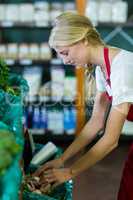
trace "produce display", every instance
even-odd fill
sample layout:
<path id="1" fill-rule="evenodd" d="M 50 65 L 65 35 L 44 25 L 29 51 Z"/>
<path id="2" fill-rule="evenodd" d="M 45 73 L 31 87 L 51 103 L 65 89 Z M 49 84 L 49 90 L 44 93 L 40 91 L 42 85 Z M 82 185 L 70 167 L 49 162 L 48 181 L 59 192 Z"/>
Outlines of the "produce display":
<path id="1" fill-rule="evenodd" d="M 72 194 L 73 184 L 72 180 L 66 182 L 56 187 L 49 183 L 47 181 L 43 175 L 42 173 L 41 176 L 37 177 L 33 176 L 32 174 L 37 170 L 40 165 L 29 165 L 28 173 L 26 175 L 23 180 L 23 186 L 24 184 L 23 190 L 24 188 L 23 196 L 23 200 L 62 200 L 72 200 Z M 62 153 L 62 149 L 57 147 L 58 150 L 54 156 L 54 159 L 56 159 L 60 157 Z M 44 145 L 39 144 L 35 144 L 35 151 L 36 153 L 40 151 L 40 149 L 42 149 Z"/>
<path id="2" fill-rule="evenodd" d="M 19 87 L 11 86 L 10 87 L 9 80 L 9 69 L 8 67 L 2 59 L 0 59 L 0 89 L 4 90 L 4 91 L 13 95 L 18 96 L 20 95 L 20 89 Z"/>
<path id="3" fill-rule="evenodd" d="M 47 194 L 47 195 L 51 193 L 52 189 L 52 185 L 50 184 L 46 181 L 45 183 L 44 178 L 45 177 L 37 177 L 27 176 L 26 178 L 25 176 L 24 186 L 25 184 L 25 189 L 30 190 L 28 191 L 33 192 L 39 194 Z M 42 178 L 43 180 L 43 185 L 41 182 Z"/>
<path id="4" fill-rule="evenodd" d="M 23 108 L 22 101 L 24 97 L 27 93 L 29 89 L 27 83 L 21 76 L 17 74 L 11 73 L 10 72 L 8 67 L 2 59 L 0 59 L 0 200 L 10 199 L 17 200 L 19 199 L 19 191 L 21 186 L 22 178 L 22 168 L 21 170 L 20 162 L 22 158 L 22 152 L 24 144 L 23 128 L 22 124 Z"/>
<path id="5" fill-rule="evenodd" d="M 19 151 L 20 153 L 20 146 L 16 143 L 15 138 L 15 137 L 12 132 L 11 132 L 7 130 L 0 130 L 0 176 L 3 175 L 7 168 L 9 167 L 13 160 L 15 156 Z"/>

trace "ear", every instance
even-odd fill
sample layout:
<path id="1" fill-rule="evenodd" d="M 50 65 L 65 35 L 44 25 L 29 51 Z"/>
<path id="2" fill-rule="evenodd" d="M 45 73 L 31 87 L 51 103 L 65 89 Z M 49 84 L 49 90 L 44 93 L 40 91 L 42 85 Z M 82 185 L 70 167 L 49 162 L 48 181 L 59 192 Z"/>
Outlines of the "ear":
<path id="1" fill-rule="evenodd" d="M 84 42 L 85 46 L 89 46 L 87 45 L 89 44 L 87 39 L 85 37 Z"/>

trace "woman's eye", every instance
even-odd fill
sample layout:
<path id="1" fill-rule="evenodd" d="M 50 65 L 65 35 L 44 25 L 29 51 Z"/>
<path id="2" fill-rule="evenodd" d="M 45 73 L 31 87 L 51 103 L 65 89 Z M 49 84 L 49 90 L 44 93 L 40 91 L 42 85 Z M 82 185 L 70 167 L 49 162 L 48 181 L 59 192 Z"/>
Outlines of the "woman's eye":
<path id="1" fill-rule="evenodd" d="M 66 56 L 68 56 L 68 52 L 67 52 L 63 54 Z"/>
<path id="2" fill-rule="evenodd" d="M 68 56 L 68 52 L 61 52 L 60 54 L 65 55 L 63 56 Z"/>

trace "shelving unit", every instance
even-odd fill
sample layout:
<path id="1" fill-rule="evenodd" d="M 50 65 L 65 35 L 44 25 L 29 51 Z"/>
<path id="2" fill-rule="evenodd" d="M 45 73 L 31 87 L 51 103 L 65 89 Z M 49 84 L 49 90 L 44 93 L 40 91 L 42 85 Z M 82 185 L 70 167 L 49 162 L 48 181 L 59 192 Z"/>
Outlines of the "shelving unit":
<path id="1" fill-rule="evenodd" d="M 0 30 L 1 42 L 5 43 L 10 42 L 8 43 L 15 42 L 19 44 L 19 43 L 23 43 L 34 42 L 34 38 L 36 42 L 36 43 L 40 43 L 43 35 L 45 32 L 45 37 L 43 38 L 43 42 L 47 42 L 48 36 L 52 27 L 51 25 L 47 26 L 38 26 L 34 23 L 24 23 L 14 22 L 16 23 L 8 22 L 1 22 L 0 25 Z M 74 70 L 72 66 L 71 71 L 73 71 L 68 73 L 75 73 L 77 84 L 77 97 L 75 101 L 73 102 L 66 101 L 62 101 L 64 105 L 71 109 L 73 105 L 76 109 L 77 115 L 76 127 L 74 135 L 70 135 L 65 132 L 61 135 L 54 135 L 48 130 L 44 131 L 44 134 L 41 135 L 37 134 L 34 135 L 36 140 L 41 140 L 44 136 L 44 138 L 53 140 L 53 141 L 68 142 L 73 140 L 75 136 L 79 133 L 84 124 L 85 112 L 84 114 L 84 90 L 83 85 L 84 78 L 83 73 L 84 75 L 84 71 L 81 66 L 76 66 L 78 67 Z M 7 58 L 6 60 L 7 64 L 11 67 L 11 71 L 19 73 L 21 73 L 24 67 L 41 66 L 45 67 L 47 65 L 46 70 L 48 73 L 51 63 L 50 65 L 50 60 L 43 60 L 21 59 L 13 59 Z M 77 8 L 80 13 L 83 13 L 83 8 L 84 4 L 82 4 L 82 1 L 75 1 Z M 22 41 L 21 40 L 21 32 L 24 31 L 26 35 L 22 37 Z M 12 2 L 8 1 L 7 1 L 4 3 L 19 3 L 15 1 Z M 62 67 L 66 70 L 67 69 L 67 65 Z M 52 100 L 47 100 L 46 104 L 50 102 Z M 53 51 L 53 55 L 55 58 L 55 54 Z M 55 102 L 56 105 L 58 105 L 58 102 Z M 29 36 L 33 34 L 32 38 Z M 69 70 L 70 72 L 70 67 L 69 66 Z M 34 132 L 33 129 L 32 132 Z"/>
<path id="2" fill-rule="evenodd" d="M 85 123 L 85 87 L 84 89 L 85 82 L 84 78 L 85 70 L 82 66 L 77 66 L 76 69 L 77 85 L 77 91 L 79 95 L 80 93 L 79 99 L 78 97 L 76 102 L 77 108 L 77 126 L 76 135 L 80 134 L 80 132 L 82 129 Z M 86 0 L 76 0 L 77 9 L 80 14 L 84 15 L 86 3 Z"/>
<path id="3" fill-rule="evenodd" d="M 0 25 L 0 30 L 1 28 L 10 29 L 20 28 L 24 28 L 31 29 L 29 28 L 40 29 L 50 29 L 53 27 L 51 25 L 47 26 L 43 26 L 41 25 L 39 26 L 35 24 L 37 23 L 26 23 L 12 22 L 1 22 Z"/>

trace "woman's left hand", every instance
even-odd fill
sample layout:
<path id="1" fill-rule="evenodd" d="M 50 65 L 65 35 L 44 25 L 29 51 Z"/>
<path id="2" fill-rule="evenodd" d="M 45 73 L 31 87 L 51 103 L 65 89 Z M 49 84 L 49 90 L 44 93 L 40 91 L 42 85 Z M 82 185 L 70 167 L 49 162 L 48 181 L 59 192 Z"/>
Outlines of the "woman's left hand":
<path id="1" fill-rule="evenodd" d="M 72 178 L 72 174 L 70 169 L 68 168 L 62 168 L 56 169 L 55 168 L 51 169 L 45 170 L 43 177 L 41 181 L 41 183 L 48 181 L 46 182 L 50 183 L 54 183 L 54 187 L 55 186 L 59 185 L 71 179 Z"/>

